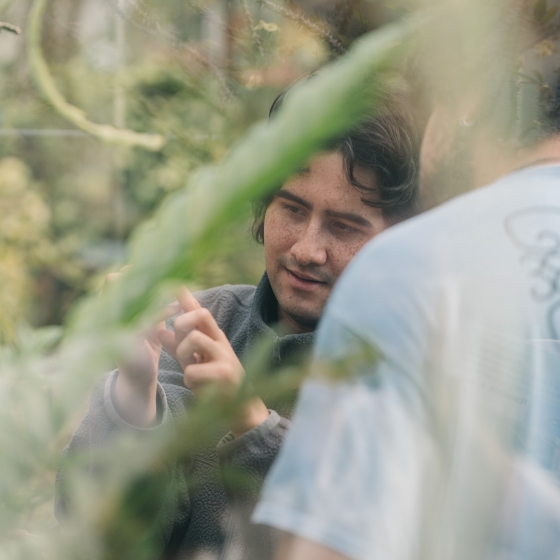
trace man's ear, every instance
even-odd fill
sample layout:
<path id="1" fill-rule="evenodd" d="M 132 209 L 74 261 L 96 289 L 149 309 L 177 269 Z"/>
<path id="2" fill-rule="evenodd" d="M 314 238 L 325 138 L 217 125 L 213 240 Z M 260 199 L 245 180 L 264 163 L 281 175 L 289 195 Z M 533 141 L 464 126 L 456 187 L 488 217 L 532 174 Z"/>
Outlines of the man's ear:
<path id="1" fill-rule="evenodd" d="M 479 122 L 479 116 L 482 104 L 480 95 L 474 92 L 465 94 L 462 98 L 455 101 L 446 103 L 440 102 L 435 104 L 426 126 L 422 140 L 420 151 L 420 198 L 424 209 L 430 209 L 442 203 L 441 193 L 431 191 L 430 188 L 434 185 L 432 179 L 442 163 L 449 158 L 456 143 L 457 137 L 468 130 L 472 130 L 471 134 L 477 133 L 484 124 Z"/>
<path id="2" fill-rule="evenodd" d="M 458 102 L 455 106 L 455 113 L 459 126 L 465 127 L 469 128 L 479 123 L 483 100 L 481 93 L 472 91 L 465 94 Z"/>

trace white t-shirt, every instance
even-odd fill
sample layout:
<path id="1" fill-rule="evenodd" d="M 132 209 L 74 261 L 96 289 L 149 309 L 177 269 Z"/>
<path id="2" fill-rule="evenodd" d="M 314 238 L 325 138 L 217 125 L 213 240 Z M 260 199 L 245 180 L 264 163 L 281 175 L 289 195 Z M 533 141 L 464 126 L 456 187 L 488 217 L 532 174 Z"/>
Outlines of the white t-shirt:
<path id="1" fill-rule="evenodd" d="M 526 560 L 560 559 L 560 283 L 560 166 L 547 166 L 518 171 L 489 186 L 463 196 L 381 234 L 363 249 L 337 284 L 319 329 L 312 376 L 302 388 L 293 427 L 271 473 L 253 519 L 321 543 L 355 560 Z"/>

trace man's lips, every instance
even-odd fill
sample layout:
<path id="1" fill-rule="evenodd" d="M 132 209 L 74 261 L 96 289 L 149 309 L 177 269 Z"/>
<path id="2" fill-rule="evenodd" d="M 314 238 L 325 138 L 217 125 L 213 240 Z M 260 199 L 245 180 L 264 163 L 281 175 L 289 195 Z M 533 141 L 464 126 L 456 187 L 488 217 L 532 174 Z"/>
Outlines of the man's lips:
<path id="1" fill-rule="evenodd" d="M 302 273 L 298 271 L 296 272 L 286 268 L 290 284 L 292 287 L 298 290 L 310 292 L 317 290 L 324 286 L 328 285 L 327 283 L 316 279 L 308 275 Z"/>

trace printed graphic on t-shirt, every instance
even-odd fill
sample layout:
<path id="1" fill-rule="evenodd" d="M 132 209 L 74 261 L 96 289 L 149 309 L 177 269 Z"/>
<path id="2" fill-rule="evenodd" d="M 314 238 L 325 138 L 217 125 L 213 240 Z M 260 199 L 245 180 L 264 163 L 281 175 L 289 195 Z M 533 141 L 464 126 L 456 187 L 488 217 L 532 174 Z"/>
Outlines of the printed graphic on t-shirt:
<path id="1" fill-rule="evenodd" d="M 506 229 L 510 238 L 522 251 L 521 261 L 527 268 L 532 280 L 531 296 L 537 301 L 546 305 L 545 316 L 549 338 L 545 340 L 532 341 L 535 351 L 542 355 L 542 364 L 560 360 L 560 296 L 560 207 L 544 206 L 528 208 L 515 212 L 506 219 Z M 535 451 L 540 464 L 553 472 L 560 478 L 560 372 L 554 367 L 545 367 L 542 370 L 541 384 L 545 389 L 533 405 L 539 408 L 538 415 L 539 449 Z"/>

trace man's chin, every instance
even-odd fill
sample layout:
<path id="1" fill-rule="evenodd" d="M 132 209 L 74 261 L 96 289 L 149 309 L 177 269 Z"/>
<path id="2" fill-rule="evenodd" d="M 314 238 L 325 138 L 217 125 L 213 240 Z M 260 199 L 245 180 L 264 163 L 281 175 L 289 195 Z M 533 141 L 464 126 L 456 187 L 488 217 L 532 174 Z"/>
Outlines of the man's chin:
<path id="1" fill-rule="evenodd" d="M 326 294 L 324 290 L 309 292 L 302 292 L 295 290 L 286 282 L 271 282 L 272 287 L 278 303 L 278 318 L 280 322 L 286 322 L 288 328 L 294 327 L 300 330 L 311 331 L 315 329 L 324 309 L 327 300 L 330 293 L 330 288 Z"/>
<path id="2" fill-rule="evenodd" d="M 306 331 L 311 331 L 315 330 L 322 314 L 316 310 L 304 309 L 297 307 L 291 307 L 282 308 L 284 319 Z"/>

